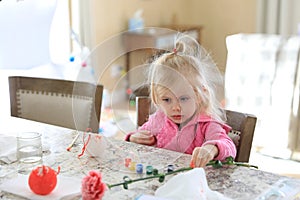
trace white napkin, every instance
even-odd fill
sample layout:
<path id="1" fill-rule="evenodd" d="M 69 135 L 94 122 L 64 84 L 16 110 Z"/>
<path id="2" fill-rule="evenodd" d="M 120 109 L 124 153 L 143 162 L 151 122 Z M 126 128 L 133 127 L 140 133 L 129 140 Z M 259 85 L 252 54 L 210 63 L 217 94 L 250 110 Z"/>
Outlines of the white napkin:
<path id="1" fill-rule="evenodd" d="M 187 172 L 178 174 L 170 179 L 162 186 L 156 190 L 155 195 L 157 197 L 164 198 L 172 200 L 187 200 L 185 199 L 194 200 L 230 200 L 222 194 L 216 191 L 211 190 L 208 186 L 206 177 L 205 172 L 203 168 L 195 168 Z"/>
<path id="2" fill-rule="evenodd" d="M 16 155 L 16 137 L 12 136 L 9 136 L 0 134 L 0 161 L 4 162 L 5 163 L 9 164 L 17 160 Z"/>
<path id="3" fill-rule="evenodd" d="M 81 194 L 81 180 L 77 178 L 66 177 L 59 175 L 57 177 L 58 179 L 56 187 L 50 194 L 46 195 L 38 195 L 32 192 L 29 187 L 28 182 L 28 175 L 26 175 L 18 174 L 18 176 L 5 182 L 4 182 L 0 185 L 0 189 L 6 192 L 7 192 L 21 196 L 32 200 L 50 200 L 67 199 L 67 197 L 73 197 Z"/>

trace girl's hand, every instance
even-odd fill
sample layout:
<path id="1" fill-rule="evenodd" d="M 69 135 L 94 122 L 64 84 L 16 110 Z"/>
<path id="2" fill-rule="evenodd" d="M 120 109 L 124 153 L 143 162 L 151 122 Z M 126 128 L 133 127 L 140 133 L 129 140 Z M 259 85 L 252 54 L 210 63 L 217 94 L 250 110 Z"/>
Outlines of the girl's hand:
<path id="1" fill-rule="evenodd" d="M 205 167 L 208 162 L 214 159 L 215 156 L 218 155 L 218 148 L 214 145 L 207 145 L 200 147 L 196 147 L 193 152 L 192 157 L 191 163 L 192 162 L 194 166 L 195 167 Z"/>
<path id="2" fill-rule="evenodd" d="M 156 139 L 155 136 L 153 136 L 150 132 L 150 131 L 145 130 L 141 130 L 135 133 L 130 136 L 129 141 L 132 142 L 140 144 L 149 145 L 154 145 L 156 143 Z"/>

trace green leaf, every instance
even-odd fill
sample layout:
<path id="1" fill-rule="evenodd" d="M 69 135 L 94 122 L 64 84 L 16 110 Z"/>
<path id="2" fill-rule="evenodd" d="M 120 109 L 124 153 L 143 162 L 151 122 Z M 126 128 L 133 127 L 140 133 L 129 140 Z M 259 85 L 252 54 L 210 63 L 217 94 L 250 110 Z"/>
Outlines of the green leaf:
<path id="1" fill-rule="evenodd" d="M 214 164 L 213 165 L 214 168 L 221 168 L 223 165 L 221 161 L 220 160 L 216 160 Z"/>
<path id="2" fill-rule="evenodd" d="M 223 164 L 233 165 L 234 164 L 234 160 L 232 156 L 230 156 L 225 159 L 226 162 Z"/>
<path id="3" fill-rule="evenodd" d="M 163 182 L 165 180 L 165 176 L 163 175 L 162 174 L 159 178 L 159 182 Z"/>

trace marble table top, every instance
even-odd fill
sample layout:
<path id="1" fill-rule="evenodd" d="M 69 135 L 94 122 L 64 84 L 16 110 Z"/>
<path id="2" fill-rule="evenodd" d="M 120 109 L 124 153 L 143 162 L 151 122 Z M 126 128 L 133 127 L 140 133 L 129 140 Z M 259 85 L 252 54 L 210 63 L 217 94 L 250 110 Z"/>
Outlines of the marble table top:
<path id="1" fill-rule="evenodd" d="M 61 169 L 60 174 L 81 179 L 88 174 L 89 170 L 97 170 L 101 172 L 103 177 L 103 181 L 108 184 L 114 184 L 122 182 L 124 176 L 128 176 L 132 179 L 148 176 L 144 173 L 139 175 L 133 170 L 128 169 L 124 164 L 125 158 L 129 157 L 137 163 L 141 163 L 145 166 L 150 165 L 162 172 L 163 172 L 170 163 L 177 169 L 189 166 L 190 160 L 190 155 L 180 153 L 158 148 L 141 145 L 105 137 L 106 147 L 103 155 L 99 158 L 92 157 L 87 153 L 80 157 L 77 156 L 81 153 L 84 141 L 82 140 L 84 133 L 81 133 L 77 141 L 70 151 L 65 150 L 78 133 L 68 129 L 47 125 L 42 128 L 43 144 L 49 147 L 44 153 L 43 158 L 43 164 L 53 167 L 55 170 L 59 166 Z M 236 166 L 224 166 L 218 169 L 211 167 L 204 167 L 209 188 L 219 192 L 231 199 L 241 199 L 245 200 L 262 199 L 264 194 L 271 194 L 272 190 L 279 185 L 285 184 L 287 186 L 299 189 L 298 197 L 293 199 L 300 199 L 300 180 L 282 176 L 248 167 Z M 156 189 L 164 184 L 155 179 L 151 179 L 130 184 L 127 191 L 121 186 L 114 187 L 106 192 L 103 199 L 134 199 L 142 194 L 148 194 L 153 195 Z M 18 171 L 18 161 L 10 164 L 1 163 L 0 174 L 0 183 L 4 182 L 15 176 Z M 0 199 L 25 199 L 23 198 L 0 190 Z M 72 199 L 80 199 L 81 197 L 77 196 Z"/>

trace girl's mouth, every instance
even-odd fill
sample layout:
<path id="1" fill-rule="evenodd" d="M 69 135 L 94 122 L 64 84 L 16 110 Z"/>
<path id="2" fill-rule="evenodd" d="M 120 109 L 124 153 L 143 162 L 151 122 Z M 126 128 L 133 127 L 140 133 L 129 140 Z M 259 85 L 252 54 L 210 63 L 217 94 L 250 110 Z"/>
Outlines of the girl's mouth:
<path id="1" fill-rule="evenodd" d="M 181 120 L 182 119 L 182 115 L 172 115 L 172 118 L 175 120 Z"/>

